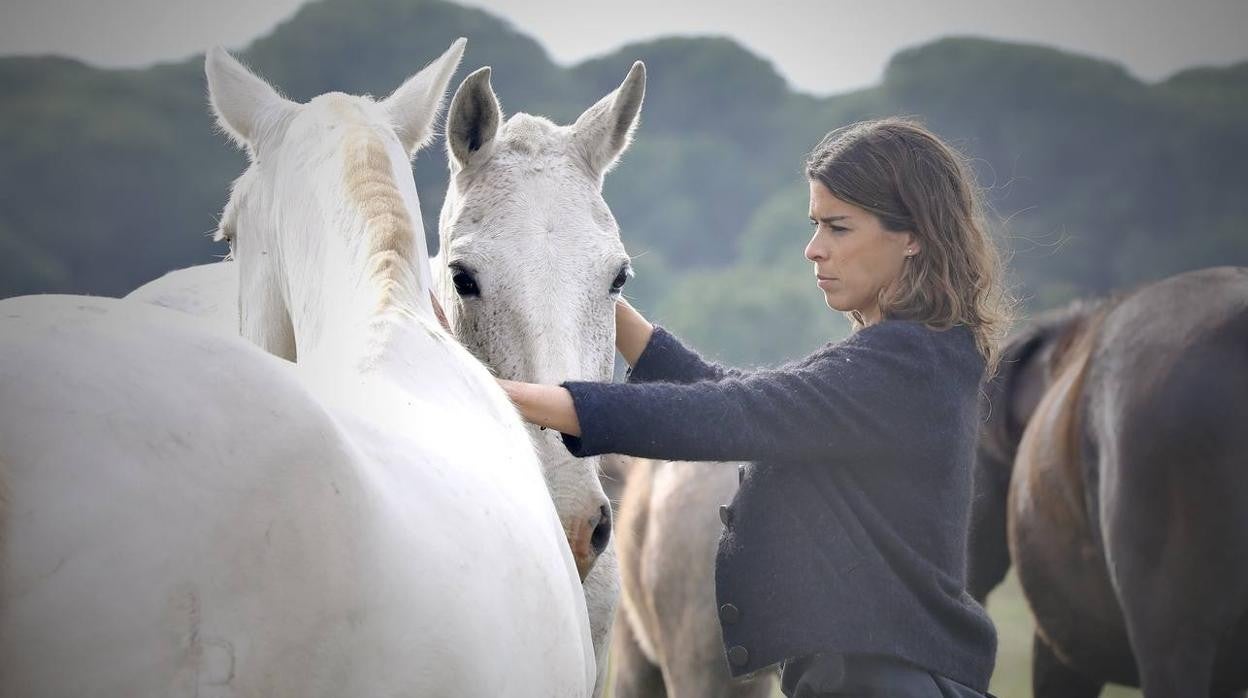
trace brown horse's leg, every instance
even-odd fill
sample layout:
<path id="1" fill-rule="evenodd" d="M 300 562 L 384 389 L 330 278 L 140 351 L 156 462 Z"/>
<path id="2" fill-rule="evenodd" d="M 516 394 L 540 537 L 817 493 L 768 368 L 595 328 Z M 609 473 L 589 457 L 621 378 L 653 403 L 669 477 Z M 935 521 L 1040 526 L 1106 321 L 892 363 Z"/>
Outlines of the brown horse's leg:
<path id="1" fill-rule="evenodd" d="M 1201 642 L 1193 638 L 1186 641 L 1174 637 L 1175 642 L 1155 643 L 1150 646 L 1136 647 L 1136 654 L 1140 665 L 1142 689 L 1145 698 L 1206 698 L 1210 693 L 1214 647 L 1212 642 Z"/>
<path id="2" fill-rule="evenodd" d="M 1215 537 L 1231 528 L 1225 525 L 1220 529 L 1199 511 L 1180 518 L 1164 507 L 1165 501 L 1131 507 L 1125 504 L 1112 508 L 1107 545 L 1115 555 L 1115 578 L 1145 698 L 1207 698 L 1212 692 L 1219 641 L 1242 611 L 1236 594 L 1225 592 L 1247 576 L 1237 568 L 1238 551 Z M 1214 541 L 1228 549 L 1224 552 L 1211 549 Z M 1206 510 L 1227 509 L 1207 505 Z M 1129 502 L 1144 501 L 1138 495 Z"/>
<path id="3" fill-rule="evenodd" d="M 1069 667 L 1058 658 L 1040 634 L 1036 632 L 1033 637 L 1033 674 L 1032 681 L 1034 698 L 1097 698 L 1100 694 L 1104 683 L 1089 678 Z"/>
<path id="4" fill-rule="evenodd" d="M 1195 629 L 1190 621 L 1160 622 L 1153 625 L 1149 621 L 1162 620 L 1147 617 L 1149 612 L 1137 608 L 1130 612 L 1136 617 L 1129 620 L 1133 648 L 1139 666 L 1142 692 L 1145 698 L 1207 698 L 1211 693 L 1213 666 L 1216 649 L 1216 639 L 1213 634 Z M 1168 605 L 1163 600 L 1160 605 Z"/>
<path id="5" fill-rule="evenodd" d="M 1186 424 L 1189 428 L 1183 435 L 1168 434 L 1155 426 L 1152 431 L 1169 437 L 1167 444 L 1147 441 L 1140 426 L 1120 430 L 1123 436 L 1117 450 L 1122 460 L 1103 459 L 1105 478 L 1118 486 L 1103 498 L 1106 548 L 1136 661 L 1143 695 L 1147 698 L 1208 698 L 1216 684 L 1214 673 L 1219 647 L 1245 610 L 1243 594 L 1248 573 L 1240 542 L 1248 538 L 1241 504 L 1248 500 L 1248 483 L 1233 471 L 1243 461 L 1237 452 L 1196 463 L 1177 454 L 1193 443 L 1214 444 L 1215 439 Z M 1227 434 L 1242 430 L 1242 425 L 1218 424 Z"/>
<path id="6" fill-rule="evenodd" d="M 642 651 L 634 636 L 627 617 L 618 613 L 613 630 L 612 661 L 615 674 L 613 698 L 667 698 L 667 693 L 660 668 L 649 660 Z"/>

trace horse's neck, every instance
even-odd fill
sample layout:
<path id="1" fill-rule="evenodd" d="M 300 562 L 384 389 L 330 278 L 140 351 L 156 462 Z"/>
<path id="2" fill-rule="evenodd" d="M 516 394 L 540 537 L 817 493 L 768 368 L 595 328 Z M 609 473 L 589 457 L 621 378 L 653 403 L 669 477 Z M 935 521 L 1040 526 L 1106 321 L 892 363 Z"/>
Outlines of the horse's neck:
<path id="1" fill-rule="evenodd" d="M 437 327 L 430 295 L 432 284 L 418 201 L 407 159 L 369 129 L 357 129 L 343 138 L 341 180 L 341 194 L 331 198 L 342 201 L 342 207 L 331 215 L 322 245 L 302 248 L 302 256 L 287 258 L 297 297 L 290 311 L 295 319 L 298 361 L 311 380 L 349 396 L 365 391 L 365 399 L 377 400 L 381 393 L 418 394 L 440 375 L 457 373 L 455 353 L 446 351 L 447 336 Z M 326 227 L 325 220 L 308 220 L 309 227 Z M 342 236 L 330 233 L 334 228 L 351 232 Z"/>
<path id="2" fill-rule="evenodd" d="M 344 407 L 377 423 L 410 429 L 413 416 L 435 405 L 449 411 L 464 409 L 504 418 L 507 405 L 487 372 L 431 317 L 405 310 L 391 309 L 379 312 L 361 323 L 326 328 L 336 339 L 300 354 L 297 366 L 307 383 L 319 394 L 337 407 Z"/>
<path id="3" fill-rule="evenodd" d="M 422 255 L 399 256 L 390 251 L 369 255 L 359 264 L 323 264 L 314 284 L 300 284 L 308 290 L 296 300 L 294 316 L 298 366 L 306 381 L 341 405 L 350 404 L 370 413 L 381 406 L 410 404 L 412 395 L 446 395 L 447 400 L 456 398 L 447 391 L 465 391 L 465 383 L 451 379 L 463 371 L 463 352 L 435 320 L 427 283 L 428 260 Z M 329 260 L 349 258 L 350 253 L 327 254 Z"/>

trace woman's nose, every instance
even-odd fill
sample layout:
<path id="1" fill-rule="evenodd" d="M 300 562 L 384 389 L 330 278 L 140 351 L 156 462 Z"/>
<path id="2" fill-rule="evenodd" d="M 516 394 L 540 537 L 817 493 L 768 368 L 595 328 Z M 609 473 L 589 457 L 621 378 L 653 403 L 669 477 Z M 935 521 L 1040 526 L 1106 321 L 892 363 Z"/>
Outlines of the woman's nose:
<path id="1" fill-rule="evenodd" d="M 817 234 L 811 238 L 806 246 L 804 252 L 806 259 L 813 262 L 818 262 L 826 259 L 826 252 L 817 244 L 818 238 Z"/>

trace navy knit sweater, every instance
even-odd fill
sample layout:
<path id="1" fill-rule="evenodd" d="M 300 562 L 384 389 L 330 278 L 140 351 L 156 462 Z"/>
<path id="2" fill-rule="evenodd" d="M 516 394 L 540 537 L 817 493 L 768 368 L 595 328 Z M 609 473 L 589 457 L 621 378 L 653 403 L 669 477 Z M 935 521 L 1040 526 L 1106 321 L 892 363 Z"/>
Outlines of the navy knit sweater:
<path id="1" fill-rule="evenodd" d="M 583 435 L 563 438 L 571 453 L 580 456 L 613 453 L 672 460 L 753 460 L 730 507 L 716 561 L 716 589 L 727 659 L 735 677 L 788 659 L 817 653 L 882 654 L 900 658 L 984 692 L 994 664 L 996 635 L 986 612 L 964 591 L 965 560 L 979 391 L 984 365 L 971 333 L 963 326 L 939 332 L 917 323 L 891 320 L 861 329 L 844 342 L 829 345 L 798 362 L 777 369 L 742 372 L 708 363 L 658 327 L 624 384 L 565 382 L 572 396 Z"/>

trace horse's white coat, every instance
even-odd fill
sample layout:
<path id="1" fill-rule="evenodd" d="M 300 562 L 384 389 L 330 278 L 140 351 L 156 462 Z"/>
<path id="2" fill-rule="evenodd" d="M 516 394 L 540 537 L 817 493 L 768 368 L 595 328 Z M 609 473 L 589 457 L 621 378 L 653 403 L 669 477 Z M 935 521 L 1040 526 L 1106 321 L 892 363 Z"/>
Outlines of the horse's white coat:
<path id="1" fill-rule="evenodd" d="M 460 42 L 385 102 L 327 94 L 303 106 L 287 102 L 219 50 L 209 55 L 207 70 L 217 116 L 254 156 L 245 183 L 235 191 L 234 247 L 243 292 L 239 299 L 244 331 L 280 325 L 270 313 L 287 313 L 289 337 L 269 333 L 268 342 L 292 341 L 301 361 L 294 366 L 181 313 L 140 303 L 75 297 L 30 297 L 0 302 L 0 456 L 9 493 L 0 563 L 0 695 L 191 696 L 588 695 L 595 679 L 593 648 L 577 573 L 525 429 L 488 372 L 440 329 L 429 307 L 424 244 L 407 155 L 424 138 L 463 46 Z"/>
<path id="2" fill-rule="evenodd" d="M 238 301 L 238 264 L 228 259 L 217 263 L 198 265 L 169 272 L 131 292 L 126 298 L 181 311 L 201 318 L 206 325 L 227 336 L 239 336 L 240 327 Z M 294 359 L 293 355 L 281 357 L 290 360 Z"/>

